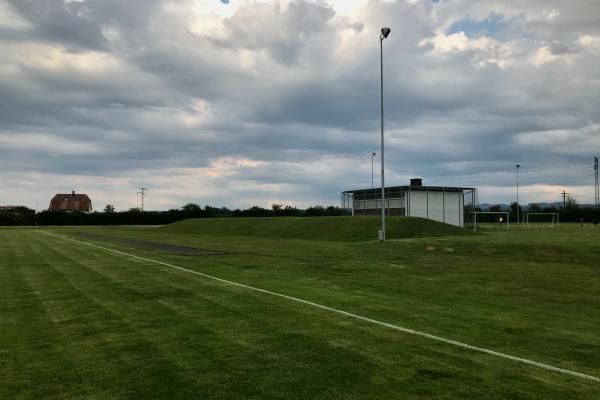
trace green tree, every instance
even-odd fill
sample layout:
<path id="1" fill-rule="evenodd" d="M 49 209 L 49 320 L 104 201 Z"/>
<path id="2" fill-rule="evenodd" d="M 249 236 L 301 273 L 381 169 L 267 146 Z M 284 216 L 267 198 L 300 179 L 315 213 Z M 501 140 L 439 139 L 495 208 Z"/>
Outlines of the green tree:
<path id="1" fill-rule="evenodd" d="M 474 205 L 469 203 L 464 206 L 464 213 L 467 214 L 474 212 L 482 211 L 480 207 L 474 206 Z"/>
<path id="2" fill-rule="evenodd" d="M 579 206 L 575 198 L 571 196 L 568 196 L 566 200 L 565 209 L 577 209 Z"/>
<path id="3" fill-rule="evenodd" d="M 189 212 L 199 212 L 202 210 L 201 206 L 198 205 L 193 203 L 188 203 L 182 207 L 182 210 Z"/>
<path id="4" fill-rule="evenodd" d="M 115 211 L 115 209 L 113 205 L 109 204 L 107 205 L 106 205 L 103 211 L 103 212 L 108 213 L 114 213 Z"/>
<path id="5" fill-rule="evenodd" d="M 499 212 L 503 211 L 500 205 L 492 205 L 494 206 L 490 206 L 488 211 L 493 212 Z"/>
<path id="6" fill-rule="evenodd" d="M 518 203 L 514 202 L 510 204 L 510 214 L 516 221 L 517 215 L 517 208 L 518 210 L 519 217 L 523 215 L 522 206 L 516 204 Z"/>

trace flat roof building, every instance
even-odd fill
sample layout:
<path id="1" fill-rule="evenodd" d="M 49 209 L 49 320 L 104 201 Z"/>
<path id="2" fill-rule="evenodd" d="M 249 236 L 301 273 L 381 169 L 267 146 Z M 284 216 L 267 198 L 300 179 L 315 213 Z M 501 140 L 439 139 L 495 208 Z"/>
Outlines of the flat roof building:
<path id="1" fill-rule="evenodd" d="M 475 204 L 476 198 L 476 188 L 429 186 L 423 186 L 420 178 L 411 179 L 410 185 L 389 187 L 385 188 L 385 203 L 386 215 L 395 216 L 408 216 L 425 218 L 463 227 L 465 219 L 465 204 Z M 381 215 L 381 188 L 371 188 L 345 191 L 342 194 L 342 207 L 354 216 L 363 215 Z"/>

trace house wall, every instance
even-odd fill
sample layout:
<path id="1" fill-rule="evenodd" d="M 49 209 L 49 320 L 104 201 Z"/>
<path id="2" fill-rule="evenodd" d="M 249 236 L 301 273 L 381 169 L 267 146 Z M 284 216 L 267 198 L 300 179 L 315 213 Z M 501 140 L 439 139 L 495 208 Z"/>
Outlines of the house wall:
<path id="1" fill-rule="evenodd" d="M 353 202 L 352 215 L 381 215 L 381 199 L 372 199 L 368 200 L 354 199 Z M 385 200 L 386 215 L 399 216 L 405 216 L 405 198 L 390 198 Z"/>
<path id="2" fill-rule="evenodd" d="M 462 192 L 446 192 L 437 190 L 433 191 L 421 190 L 412 190 L 401 193 L 403 197 L 393 197 L 386 200 L 387 215 L 409 216 L 425 218 L 463 227 L 464 225 L 464 198 Z M 381 199 L 362 199 L 354 197 L 352 201 L 352 215 L 379 215 L 381 212 Z"/>
<path id="3" fill-rule="evenodd" d="M 458 226 L 464 226 L 464 201 L 462 192 L 418 191 L 410 191 L 408 209 L 407 215 L 417 217 L 426 218 Z"/>
<path id="4" fill-rule="evenodd" d="M 381 199 L 374 200 L 363 200 L 356 199 L 354 202 L 354 210 L 367 209 L 381 209 Z M 399 199 L 397 198 L 392 198 L 390 199 L 386 199 L 386 208 L 405 208 L 404 202 L 404 198 Z"/>

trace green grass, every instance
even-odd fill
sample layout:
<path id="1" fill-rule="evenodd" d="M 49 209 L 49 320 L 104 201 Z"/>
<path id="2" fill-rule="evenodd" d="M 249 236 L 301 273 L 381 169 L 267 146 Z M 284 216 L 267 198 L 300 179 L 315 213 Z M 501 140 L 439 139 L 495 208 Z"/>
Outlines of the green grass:
<path id="1" fill-rule="evenodd" d="M 159 228 L 162 232 L 246 236 L 276 238 L 301 239 L 331 241 L 365 241 L 377 239 L 381 223 L 380 217 L 360 216 L 362 217 L 284 217 L 262 218 L 231 218 L 209 219 L 189 219 Z M 469 232 L 454 226 L 422 218 L 408 217 L 387 217 L 386 222 L 387 239 L 470 234 Z"/>
<path id="2" fill-rule="evenodd" d="M 52 237 L 29 229 L 0 229 L 0 399 L 196 399 L 200 398 L 223 399 L 599 399 L 600 384 L 551 372 L 391 330 L 276 297 L 210 280 L 163 266 Z M 225 251 L 223 256 L 196 257 L 170 254 L 105 242 L 94 243 L 215 276 L 312 301 L 390 323 L 600 377 L 600 229 L 564 224 L 558 229 L 517 228 L 509 232 L 404 239 L 385 242 L 317 240 L 244 236 L 241 228 L 227 235 L 220 226 L 211 232 L 178 226 L 166 228 L 66 228 L 47 230 L 67 236 L 84 229 L 102 234 Z"/>

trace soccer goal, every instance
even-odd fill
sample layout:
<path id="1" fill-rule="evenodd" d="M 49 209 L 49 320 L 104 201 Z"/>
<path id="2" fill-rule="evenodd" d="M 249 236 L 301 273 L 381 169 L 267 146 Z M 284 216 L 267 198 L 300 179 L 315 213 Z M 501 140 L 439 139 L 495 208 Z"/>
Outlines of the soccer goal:
<path id="1" fill-rule="evenodd" d="M 475 231 L 484 229 L 491 230 L 495 229 L 497 230 L 504 229 L 509 230 L 509 211 L 499 212 L 487 212 L 479 211 L 477 212 L 470 212 L 473 216 L 473 230 Z"/>
<path id="2" fill-rule="evenodd" d="M 559 213 L 545 212 L 540 213 L 526 213 L 524 216 L 524 221 L 528 227 L 534 224 L 539 225 L 546 224 L 550 224 L 550 227 L 559 226 L 560 220 Z M 530 218 L 531 215 L 534 218 Z"/>

